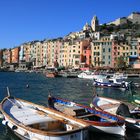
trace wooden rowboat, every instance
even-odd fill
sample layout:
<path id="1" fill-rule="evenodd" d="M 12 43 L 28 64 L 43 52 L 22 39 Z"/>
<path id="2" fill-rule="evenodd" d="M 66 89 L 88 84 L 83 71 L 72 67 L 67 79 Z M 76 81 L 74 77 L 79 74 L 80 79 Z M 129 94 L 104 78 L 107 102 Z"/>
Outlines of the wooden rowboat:
<path id="1" fill-rule="evenodd" d="M 51 101 L 52 101 L 54 105 L 53 107 L 51 103 L 51 105 L 54 109 L 58 110 L 70 116 L 75 116 L 73 117 L 78 118 L 91 125 L 91 130 L 99 132 L 102 132 L 111 134 L 124 136 L 125 134 L 125 127 L 124 120 L 120 117 L 116 117 L 116 116 L 103 111 L 100 111 L 86 106 L 72 102 L 67 100 L 61 99 L 62 98 L 51 97 Z M 50 104 L 50 101 L 48 100 L 49 101 L 48 103 Z"/>
<path id="2" fill-rule="evenodd" d="M 112 114 L 123 117 L 125 121 L 126 127 L 128 129 L 132 129 L 136 131 L 140 131 L 140 112 L 139 108 L 136 108 L 134 107 L 130 104 L 125 103 L 121 101 L 103 97 L 95 96 L 93 99 L 93 103 L 92 101 L 93 106 L 100 110 L 103 110 Z M 132 109 L 129 109 L 130 108 Z"/>
<path id="3" fill-rule="evenodd" d="M 87 129 L 89 125 L 87 123 L 83 122 L 80 120 L 63 114 L 59 112 L 49 108 L 39 105 L 20 99 L 15 98 L 10 96 L 6 96 L 3 100 L 0 105 L 0 110 L 2 113 L 4 117 L 2 124 L 7 125 L 16 135 L 22 139 L 33 140 L 66 140 L 70 139 L 75 140 L 87 140 L 88 135 L 88 131 Z"/>

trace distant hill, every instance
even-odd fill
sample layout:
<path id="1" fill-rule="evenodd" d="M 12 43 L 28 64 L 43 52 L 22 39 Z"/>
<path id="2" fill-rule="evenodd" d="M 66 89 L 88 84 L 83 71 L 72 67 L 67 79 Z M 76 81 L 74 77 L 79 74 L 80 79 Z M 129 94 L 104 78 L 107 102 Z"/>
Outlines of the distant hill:
<path id="1" fill-rule="evenodd" d="M 127 22 L 129 23 L 125 23 L 120 25 L 110 24 L 111 25 L 104 24 L 99 26 L 98 30 L 104 34 L 107 35 L 113 33 L 119 33 L 123 34 L 127 36 L 140 37 L 140 24 L 138 23 L 133 23 L 130 21 Z"/>

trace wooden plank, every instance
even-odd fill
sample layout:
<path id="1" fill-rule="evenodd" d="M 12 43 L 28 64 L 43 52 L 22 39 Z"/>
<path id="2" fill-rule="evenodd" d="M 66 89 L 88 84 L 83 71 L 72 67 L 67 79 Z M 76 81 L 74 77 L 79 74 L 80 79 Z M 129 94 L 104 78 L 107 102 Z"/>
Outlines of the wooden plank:
<path id="1" fill-rule="evenodd" d="M 94 116 L 94 114 L 88 114 L 80 116 L 76 117 L 78 118 L 81 119 L 79 118 L 84 118 L 92 116 Z"/>

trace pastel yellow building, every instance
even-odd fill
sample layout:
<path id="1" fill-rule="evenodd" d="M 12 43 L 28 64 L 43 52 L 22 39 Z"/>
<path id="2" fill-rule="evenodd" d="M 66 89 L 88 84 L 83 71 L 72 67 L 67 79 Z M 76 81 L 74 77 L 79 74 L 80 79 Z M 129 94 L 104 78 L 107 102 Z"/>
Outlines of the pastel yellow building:
<path id="1" fill-rule="evenodd" d="M 112 53 L 111 55 L 112 49 L 112 41 L 110 40 L 110 36 L 106 36 L 104 37 L 103 37 L 99 40 L 93 40 L 91 43 L 91 57 L 92 61 L 91 59 L 92 62 L 91 62 L 94 67 L 110 66 L 111 68 Z"/>

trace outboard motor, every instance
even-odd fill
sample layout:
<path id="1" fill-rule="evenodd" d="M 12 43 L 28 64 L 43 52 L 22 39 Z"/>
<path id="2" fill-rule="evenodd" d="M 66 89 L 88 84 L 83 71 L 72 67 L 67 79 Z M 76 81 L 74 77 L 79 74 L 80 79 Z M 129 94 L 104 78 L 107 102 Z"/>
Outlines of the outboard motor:
<path id="1" fill-rule="evenodd" d="M 116 112 L 116 114 L 122 116 L 127 117 L 131 117 L 131 115 L 129 109 L 127 105 L 123 103 L 121 103 Z"/>

